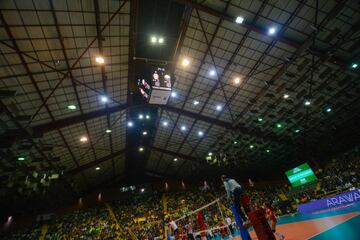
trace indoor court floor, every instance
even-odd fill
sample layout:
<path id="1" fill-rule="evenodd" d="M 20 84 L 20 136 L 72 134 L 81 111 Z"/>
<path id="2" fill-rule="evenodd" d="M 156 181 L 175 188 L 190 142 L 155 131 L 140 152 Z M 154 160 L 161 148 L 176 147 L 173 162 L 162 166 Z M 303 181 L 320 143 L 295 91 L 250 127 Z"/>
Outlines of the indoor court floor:
<path id="1" fill-rule="evenodd" d="M 360 204 L 355 205 L 349 205 L 340 209 L 325 211 L 327 212 L 322 212 L 310 214 L 294 214 L 282 217 L 280 217 L 278 224 L 277 231 L 285 235 L 286 239 L 287 240 L 360 240 Z M 250 230 L 250 234 L 253 240 L 257 240 L 255 232 Z M 241 239 L 238 235 L 235 239 Z"/>

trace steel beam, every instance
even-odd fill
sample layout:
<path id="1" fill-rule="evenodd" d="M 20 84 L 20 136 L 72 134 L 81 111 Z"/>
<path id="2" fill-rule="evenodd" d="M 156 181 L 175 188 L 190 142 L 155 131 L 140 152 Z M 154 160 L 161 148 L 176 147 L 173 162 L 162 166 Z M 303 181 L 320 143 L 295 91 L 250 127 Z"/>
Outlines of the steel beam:
<path id="1" fill-rule="evenodd" d="M 48 132 L 58 129 L 66 127 L 83 122 L 83 121 L 92 119 L 104 116 L 108 113 L 110 114 L 114 113 L 119 112 L 126 109 L 128 106 L 128 104 L 125 104 L 121 105 L 108 108 L 107 111 L 104 109 L 98 110 L 91 112 L 85 113 L 81 115 L 72 116 L 70 117 L 58 120 L 55 121 L 33 126 L 32 129 L 37 133 L 43 133 L 41 134 Z"/>
<path id="2" fill-rule="evenodd" d="M 70 170 L 65 173 L 64 175 L 67 176 L 75 175 L 82 172 L 83 171 L 96 166 L 104 162 L 112 159 L 123 154 L 127 151 L 126 149 L 122 149 L 122 150 L 114 152 L 113 153 L 85 164 L 78 167 Z"/>

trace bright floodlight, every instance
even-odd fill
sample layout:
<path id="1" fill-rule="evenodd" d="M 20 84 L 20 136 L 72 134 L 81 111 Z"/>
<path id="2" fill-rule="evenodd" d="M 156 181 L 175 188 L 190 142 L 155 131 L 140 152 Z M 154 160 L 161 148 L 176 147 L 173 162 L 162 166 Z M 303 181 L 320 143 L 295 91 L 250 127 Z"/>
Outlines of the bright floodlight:
<path id="1" fill-rule="evenodd" d="M 111 133 L 113 131 L 111 129 L 107 129 L 106 132 L 107 133 Z"/>
<path id="2" fill-rule="evenodd" d="M 76 108 L 76 105 L 70 104 L 72 105 L 68 105 L 67 108 L 70 110 L 76 110 L 77 106 Z"/>
<path id="3" fill-rule="evenodd" d="M 199 101 L 195 100 L 194 100 L 193 104 L 196 105 L 200 104 L 199 103 Z"/>
<path id="4" fill-rule="evenodd" d="M 127 124 L 128 127 L 132 127 L 133 126 L 133 122 L 129 121 Z"/>
<path id="5" fill-rule="evenodd" d="M 100 64 L 103 64 L 104 62 L 104 58 L 101 56 L 97 56 L 95 59 L 96 62 Z"/>
<path id="6" fill-rule="evenodd" d="M 138 117 L 139 119 L 143 119 L 144 118 L 143 114 L 139 114 Z"/>
<path id="7" fill-rule="evenodd" d="M 176 158 L 174 158 L 173 161 L 175 162 L 179 159 Z"/>
<path id="8" fill-rule="evenodd" d="M 181 126 L 181 130 L 184 131 L 186 130 L 186 126 L 182 125 L 184 126 Z"/>
<path id="9" fill-rule="evenodd" d="M 142 135 L 143 133 L 143 135 L 147 135 L 147 131 L 143 131 Z"/>
<path id="10" fill-rule="evenodd" d="M 151 38 L 151 43 L 156 43 L 157 42 L 157 38 L 154 36 L 152 37 Z"/>
<path id="11" fill-rule="evenodd" d="M 209 76 L 215 76 L 216 72 L 215 70 L 210 70 L 209 74 L 211 75 Z"/>
<path id="12" fill-rule="evenodd" d="M 18 157 L 17 160 L 20 161 L 24 161 L 25 159 L 25 157 Z"/>
<path id="13" fill-rule="evenodd" d="M 146 190 L 143 188 L 142 187 L 141 192 L 144 192 Z"/>
<path id="14" fill-rule="evenodd" d="M 199 136 L 203 136 L 205 134 L 201 131 L 199 131 L 198 134 Z"/>
<path id="15" fill-rule="evenodd" d="M 272 27 L 268 30 L 268 34 L 270 35 L 274 35 L 276 32 L 276 28 Z"/>
<path id="16" fill-rule="evenodd" d="M 234 83 L 237 84 L 239 84 L 241 80 L 240 79 L 239 77 L 238 77 L 234 79 Z"/>
<path id="17" fill-rule="evenodd" d="M 238 25 L 239 24 L 243 23 L 244 19 L 243 17 L 239 16 L 235 19 L 235 21 Z"/>
<path id="18" fill-rule="evenodd" d="M 358 65 L 357 63 L 353 63 L 351 67 L 351 68 L 355 69 L 359 66 Z"/>
<path id="19" fill-rule="evenodd" d="M 305 106 L 307 106 L 311 105 L 311 102 L 308 100 L 307 99 L 304 103 Z"/>
<path id="20" fill-rule="evenodd" d="M 212 152 L 210 152 L 209 151 L 208 156 L 212 156 Z"/>
<path id="21" fill-rule="evenodd" d="M 148 115 L 146 115 L 146 119 L 150 119 L 150 116 Z"/>
<path id="22" fill-rule="evenodd" d="M 102 102 L 104 103 L 108 102 L 108 98 L 106 96 L 102 96 L 101 99 Z"/>
<path id="23" fill-rule="evenodd" d="M 167 121 L 163 121 L 162 125 L 166 127 L 167 125 L 168 127 L 168 122 Z"/>
<path id="24" fill-rule="evenodd" d="M 80 142 L 84 142 L 83 143 L 88 141 L 88 138 L 84 136 L 80 138 Z"/>
<path id="25" fill-rule="evenodd" d="M 100 167 L 96 167 L 95 170 L 99 171 L 100 169 Z"/>
<path id="26" fill-rule="evenodd" d="M 216 108 L 217 111 L 221 111 L 222 110 L 222 106 L 221 105 L 217 105 Z"/>
<path id="27" fill-rule="evenodd" d="M 143 146 L 142 148 L 141 146 L 139 149 L 139 152 L 143 152 L 144 150 Z"/>
<path id="28" fill-rule="evenodd" d="M 184 60 L 183 58 L 182 65 L 184 66 L 188 66 L 190 63 L 189 59 L 185 58 Z"/>
<path id="29" fill-rule="evenodd" d="M 251 145 L 249 146 L 251 150 L 252 149 L 254 148 L 254 145 Z"/>
<path id="30" fill-rule="evenodd" d="M 268 149 L 265 151 L 268 153 L 271 151 Z"/>
<path id="31" fill-rule="evenodd" d="M 163 44 L 164 43 L 164 39 L 165 38 L 161 37 L 158 39 L 158 43 Z"/>
<path id="32" fill-rule="evenodd" d="M 236 141 L 233 142 L 234 144 L 238 144 L 238 142 Z"/>
<path id="33" fill-rule="evenodd" d="M 284 94 L 283 97 L 284 99 L 288 99 L 289 97 L 289 95 L 288 94 Z"/>
<path id="34" fill-rule="evenodd" d="M 328 107 L 326 110 L 327 113 L 328 111 L 328 113 L 332 111 L 332 108 Z"/>
<path id="35" fill-rule="evenodd" d="M 295 132 L 295 133 L 299 133 L 300 131 L 300 129 L 296 129 Z"/>
<path id="36" fill-rule="evenodd" d="M 177 95 L 177 93 L 176 92 L 172 92 L 171 95 L 171 97 L 176 97 Z"/>

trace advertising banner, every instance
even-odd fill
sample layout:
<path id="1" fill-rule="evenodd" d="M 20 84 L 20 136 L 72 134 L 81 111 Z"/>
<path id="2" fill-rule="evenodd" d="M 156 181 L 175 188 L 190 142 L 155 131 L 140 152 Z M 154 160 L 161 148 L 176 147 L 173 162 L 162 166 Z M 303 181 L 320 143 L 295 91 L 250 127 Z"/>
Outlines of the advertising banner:
<path id="1" fill-rule="evenodd" d="M 360 203 L 360 189 L 355 190 L 339 194 L 338 195 L 314 201 L 309 202 L 304 204 L 301 204 L 297 206 L 299 213 L 309 213 L 327 209 L 336 208 L 345 205 L 351 204 L 356 202 Z"/>

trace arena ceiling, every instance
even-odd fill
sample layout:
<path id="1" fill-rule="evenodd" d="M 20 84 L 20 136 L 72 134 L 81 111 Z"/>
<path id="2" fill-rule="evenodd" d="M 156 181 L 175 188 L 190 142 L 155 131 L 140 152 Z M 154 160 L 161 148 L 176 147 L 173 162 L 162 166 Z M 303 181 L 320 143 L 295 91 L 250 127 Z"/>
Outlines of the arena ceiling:
<path id="1" fill-rule="evenodd" d="M 0 65 L 0 131 L 2 195 L 30 195 L 46 187 L 48 176 L 59 174 L 61 180 L 51 180 L 51 187 L 55 193 L 79 194 L 96 187 L 123 182 L 136 182 L 144 176 L 183 179 L 212 176 L 227 172 L 244 177 L 261 176 L 267 177 L 304 161 L 331 155 L 359 142 L 359 125 L 360 93 L 359 76 L 360 16 L 359 3 L 354 1 L 321 0 L 317 1 L 293 0 L 289 1 L 189 0 L 136 0 L 132 1 L 110 0 L 5 0 L 0 2 Z M 139 96 L 135 80 L 144 63 L 161 61 L 172 71 L 175 80 L 171 98 L 166 105 L 148 105 Z M 164 38 L 164 43 L 156 46 L 150 42 L 154 34 Z M 103 55 L 105 63 L 100 65 L 95 59 Z M 190 62 L 187 66 L 182 65 L 185 58 Z M 45 176 L 45 184 L 38 182 Z"/>

